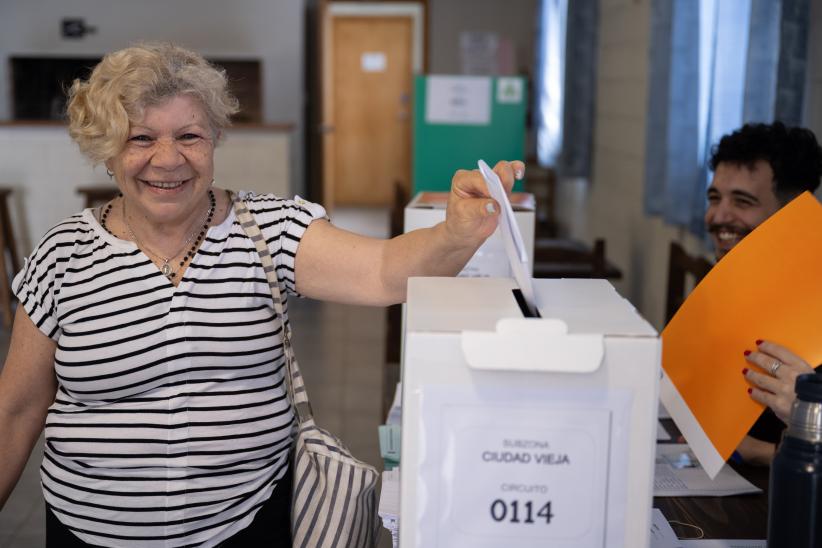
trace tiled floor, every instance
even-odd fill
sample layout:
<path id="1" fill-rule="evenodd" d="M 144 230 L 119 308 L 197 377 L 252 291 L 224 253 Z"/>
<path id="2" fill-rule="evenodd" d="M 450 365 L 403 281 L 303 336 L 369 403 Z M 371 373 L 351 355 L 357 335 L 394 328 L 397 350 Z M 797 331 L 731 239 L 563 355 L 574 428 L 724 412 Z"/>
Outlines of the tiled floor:
<path id="1" fill-rule="evenodd" d="M 333 432 L 345 441 L 354 455 L 381 468 L 381 462 L 376 427 L 382 422 L 381 411 L 382 369 L 384 358 L 385 309 L 358 307 L 294 299 L 289 302 L 295 349 L 306 383 L 318 424 Z M 44 522 L 44 506 L 39 484 L 39 464 L 42 453 L 42 438 L 36 448 L 13 494 L 0 514 L 0 548 L 41 548 L 45 545 Z M 338 209 L 333 214 L 333 224 L 358 233 L 384 238 L 388 231 L 388 211 L 369 209 Z M 4 357 L 8 346 L 8 333 L 0 331 L 0 353 Z M 391 547 L 390 536 L 383 530 L 380 547 Z"/>

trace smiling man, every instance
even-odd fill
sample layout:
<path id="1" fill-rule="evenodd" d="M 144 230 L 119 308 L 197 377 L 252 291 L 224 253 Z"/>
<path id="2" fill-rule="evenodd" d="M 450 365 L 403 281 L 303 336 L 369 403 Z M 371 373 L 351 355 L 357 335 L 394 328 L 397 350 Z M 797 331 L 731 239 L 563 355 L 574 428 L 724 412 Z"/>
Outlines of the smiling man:
<path id="1" fill-rule="evenodd" d="M 807 129 L 795 127 L 789 128 L 779 122 L 771 124 L 748 124 L 721 139 L 712 152 L 710 167 L 714 175 L 707 192 L 708 205 L 705 217 L 706 227 L 712 239 L 718 261 L 749 233 L 778 210 L 804 191 L 816 191 L 822 175 L 822 151 L 813 133 Z M 770 464 L 785 425 L 769 406 L 737 448 L 738 455 L 747 462 L 758 464 Z M 774 405 L 776 395 L 761 387 L 751 373 L 748 377 L 754 384 L 754 399 L 768 405 Z M 796 375 L 783 375 L 778 380 L 786 383 L 780 393 L 793 394 L 792 380 Z M 803 361 L 782 347 L 778 347 L 780 352 L 804 366 L 803 372 L 810 369 Z M 754 355 L 762 354 L 764 347 L 760 345 Z M 775 344 L 768 342 L 769 348 L 778 348 Z"/>
<path id="2" fill-rule="evenodd" d="M 780 122 L 769 124 L 748 124 L 728 135 L 724 136 L 713 150 L 710 165 L 714 177 L 707 191 L 708 205 L 705 217 L 706 226 L 714 244 L 717 258 L 721 259 L 745 236 L 784 205 L 805 190 L 813 192 L 819 186 L 822 173 L 822 151 L 813 133 L 805 128 L 789 128 Z"/>

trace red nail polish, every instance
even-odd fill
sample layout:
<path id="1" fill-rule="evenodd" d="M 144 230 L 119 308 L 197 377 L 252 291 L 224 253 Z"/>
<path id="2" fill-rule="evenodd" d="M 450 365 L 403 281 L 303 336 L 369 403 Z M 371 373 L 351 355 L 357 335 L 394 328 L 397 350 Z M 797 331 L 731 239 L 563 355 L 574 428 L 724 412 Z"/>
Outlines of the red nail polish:
<path id="1" fill-rule="evenodd" d="M 743 368 L 742 370 L 742 374 L 745 375 L 746 375 L 749 370 L 748 368 Z"/>
<path id="2" fill-rule="evenodd" d="M 749 350 L 745 350 L 743 354 L 745 355 L 743 356 L 747 356 L 751 354 L 751 351 Z"/>
<path id="3" fill-rule="evenodd" d="M 749 395 L 752 394 L 752 388 L 748 388 L 747 391 Z"/>
<path id="4" fill-rule="evenodd" d="M 757 346 L 761 345 L 764 341 L 762 339 L 758 339 L 757 341 L 756 339 L 756 344 Z"/>

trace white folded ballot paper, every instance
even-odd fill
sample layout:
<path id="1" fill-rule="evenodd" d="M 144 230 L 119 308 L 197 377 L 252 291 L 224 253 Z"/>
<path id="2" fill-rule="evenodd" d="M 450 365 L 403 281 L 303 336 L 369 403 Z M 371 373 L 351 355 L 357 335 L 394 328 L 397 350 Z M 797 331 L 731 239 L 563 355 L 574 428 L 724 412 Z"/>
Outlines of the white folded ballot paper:
<path id="1" fill-rule="evenodd" d="M 538 316 L 536 298 L 530 273 L 529 259 L 524 242 L 514 215 L 513 209 L 499 177 L 483 160 L 479 160 L 478 165 L 492 198 L 500 204 L 501 211 L 499 224 L 512 272 L 525 300 L 525 305 L 531 316 Z"/>

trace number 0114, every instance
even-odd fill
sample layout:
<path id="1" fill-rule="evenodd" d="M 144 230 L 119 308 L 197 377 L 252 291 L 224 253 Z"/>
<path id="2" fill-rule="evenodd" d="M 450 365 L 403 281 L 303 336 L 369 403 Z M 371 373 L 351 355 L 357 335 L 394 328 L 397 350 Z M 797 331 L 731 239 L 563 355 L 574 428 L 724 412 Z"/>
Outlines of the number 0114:
<path id="1" fill-rule="evenodd" d="M 523 523 L 527 524 L 542 523 L 550 524 L 553 517 L 551 509 L 551 500 L 545 503 L 534 513 L 535 504 L 531 501 L 523 501 L 515 500 L 508 502 L 501 499 L 496 499 L 491 503 L 490 512 L 492 519 L 497 522 L 507 521 L 511 523 Z"/>

